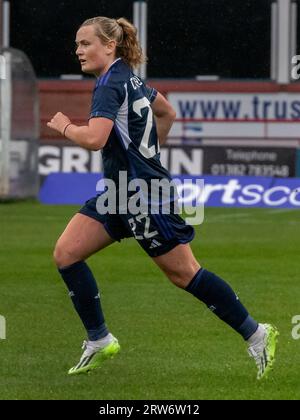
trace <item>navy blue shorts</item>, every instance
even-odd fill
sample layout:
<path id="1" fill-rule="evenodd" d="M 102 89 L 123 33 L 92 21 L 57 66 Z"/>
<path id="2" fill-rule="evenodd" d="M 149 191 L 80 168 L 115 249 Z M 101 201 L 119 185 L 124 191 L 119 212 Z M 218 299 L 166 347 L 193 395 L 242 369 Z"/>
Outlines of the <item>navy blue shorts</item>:
<path id="1" fill-rule="evenodd" d="M 145 251 L 152 257 L 156 257 L 165 254 L 174 248 L 179 244 L 184 244 L 192 241 L 195 235 L 194 228 L 186 223 L 178 214 L 170 214 L 166 215 L 162 214 L 133 215 L 129 214 L 108 214 L 102 215 L 98 213 L 96 208 L 97 196 L 86 202 L 84 206 L 78 212 L 92 218 L 103 224 L 104 227 L 112 239 L 119 241 L 125 238 L 134 237 Z"/>

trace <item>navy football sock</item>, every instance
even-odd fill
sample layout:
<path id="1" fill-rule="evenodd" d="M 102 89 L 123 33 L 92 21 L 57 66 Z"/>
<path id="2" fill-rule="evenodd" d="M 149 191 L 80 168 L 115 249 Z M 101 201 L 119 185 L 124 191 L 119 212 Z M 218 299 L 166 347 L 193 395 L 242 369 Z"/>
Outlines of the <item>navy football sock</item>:
<path id="1" fill-rule="evenodd" d="M 187 291 L 192 294 L 207 305 L 218 317 L 230 326 L 247 340 L 254 334 L 258 327 L 258 323 L 253 320 L 245 308 L 241 303 L 236 295 L 228 284 L 214 274 L 204 269 L 200 269 L 186 288 Z"/>
<path id="2" fill-rule="evenodd" d="M 81 261 L 65 268 L 59 269 L 61 275 L 69 290 L 69 295 L 71 298 L 75 308 L 83 323 L 87 331 L 89 340 L 95 341 L 106 336 L 109 332 L 105 324 L 104 316 L 101 308 L 100 297 L 97 285 L 93 275 L 91 271 L 85 262 Z"/>

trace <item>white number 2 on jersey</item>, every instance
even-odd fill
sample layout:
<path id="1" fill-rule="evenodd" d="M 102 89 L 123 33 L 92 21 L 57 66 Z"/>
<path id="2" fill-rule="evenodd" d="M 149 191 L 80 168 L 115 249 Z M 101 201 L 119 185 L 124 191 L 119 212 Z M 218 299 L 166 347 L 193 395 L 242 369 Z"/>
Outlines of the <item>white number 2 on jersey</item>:
<path id="1" fill-rule="evenodd" d="M 146 126 L 141 143 L 139 149 L 140 153 L 145 157 L 147 158 L 151 158 L 156 155 L 156 146 L 154 145 L 150 147 L 149 146 L 149 141 L 150 135 L 153 125 L 153 112 L 150 105 L 150 101 L 145 97 L 142 98 L 138 100 L 136 100 L 133 104 L 133 109 L 135 113 L 142 117 L 142 109 L 147 108 L 148 108 L 148 114 L 147 119 Z"/>

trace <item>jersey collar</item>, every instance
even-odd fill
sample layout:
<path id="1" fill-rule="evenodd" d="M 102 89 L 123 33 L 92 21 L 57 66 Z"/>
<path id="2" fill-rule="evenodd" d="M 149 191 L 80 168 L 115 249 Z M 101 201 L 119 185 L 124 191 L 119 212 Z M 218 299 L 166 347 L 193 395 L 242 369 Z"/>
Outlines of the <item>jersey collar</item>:
<path id="1" fill-rule="evenodd" d="M 98 80 L 99 79 L 100 79 L 106 76 L 107 74 L 116 63 L 122 59 L 120 57 L 118 58 L 114 61 L 103 75 L 99 76 Z"/>
<path id="2" fill-rule="evenodd" d="M 106 82 L 108 78 L 111 73 L 111 69 L 117 62 L 121 60 L 121 58 L 117 58 L 110 66 L 107 71 L 102 75 L 98 77 L 96 82 L 95 89 L 96 89 L 105 82 Z"/>

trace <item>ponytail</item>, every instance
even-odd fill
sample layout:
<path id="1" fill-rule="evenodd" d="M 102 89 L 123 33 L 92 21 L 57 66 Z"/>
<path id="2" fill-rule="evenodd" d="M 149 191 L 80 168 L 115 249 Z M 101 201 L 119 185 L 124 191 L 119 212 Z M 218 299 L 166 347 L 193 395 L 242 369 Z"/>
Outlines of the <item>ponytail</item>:
<path id="1" fill-rule="evenodd" d="M 116 41 L 116 58 L 122 58 L 126 64 L 132 68 L 136 68 L 147 60 L 143 53 L 137 37 L 137 30 L 134 25 L 124 18 L 120 18 L 116 20 L 105 17 L 97 17 L 86 20 L 80 27 L 94 25 L 96 34 L 99 37 L 103 44 L 107 44 L 111 40 Z"/>
<path id="2" fill-rule="evenodd" d="M 122 58 L 130 67 L 135 68 L 142 64 L 147 60 L 143 53 L 140 45 L 137 38 L 137 29 L 129 21 L 124 18 L 120 18 L 116 21 L 122 29 L 123 34 L 123 38 L 121 42 L 117 46 L 117 56 Z"/>

